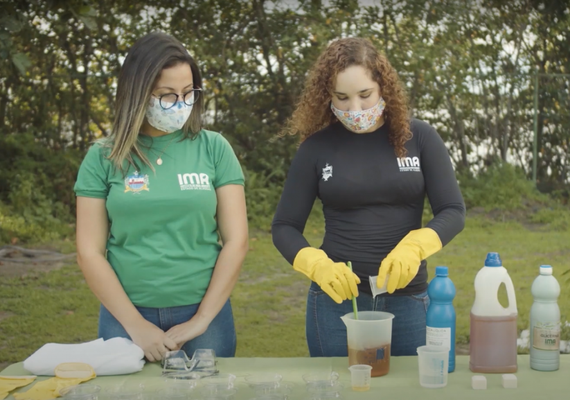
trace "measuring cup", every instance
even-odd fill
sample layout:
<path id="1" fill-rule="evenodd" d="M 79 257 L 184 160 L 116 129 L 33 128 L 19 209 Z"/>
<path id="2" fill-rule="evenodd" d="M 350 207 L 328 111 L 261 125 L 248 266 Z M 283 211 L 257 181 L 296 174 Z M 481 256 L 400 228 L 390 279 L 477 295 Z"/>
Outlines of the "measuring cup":
<path id="1" fill-rule="evenodd" d="M 389 371 L 390 359 L 390 353 L 392 330 L 392 320 L 395 316 L 391 313 L 378 311 L 363 311 L 358 313 L 358 320 L 355 319 L 354 313 L 349 313 L 341 317 L 347 328 L 347 337 L 349 366 L 360 364 L 366 364 L 372 366 L 371 377 L 387 375 Z"/>
<path id="2" fill-rule="evenodd" d="M 449 347 L 429 346 L 421 346 L 417 348 L 419 369 L 420 386 L 427 388 L 438 388 L 447 386 L 449 355 Z"/>
<path id="3" fill-rule="evenodd" d="M 370 388 L 371 371 L 372 367 L 368 365 L 362 364 L 357 364 L 349 367 L 351 374 L 351 383 L 353 391 L 368 391 Z"/>

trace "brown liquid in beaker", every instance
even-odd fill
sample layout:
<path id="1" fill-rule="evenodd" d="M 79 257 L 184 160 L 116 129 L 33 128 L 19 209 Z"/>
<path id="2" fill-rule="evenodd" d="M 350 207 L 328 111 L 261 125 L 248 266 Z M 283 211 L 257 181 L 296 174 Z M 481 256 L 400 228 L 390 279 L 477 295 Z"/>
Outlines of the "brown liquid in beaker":
<path id="1" fill-rule="evenodd" d="M 348 347 L 349 366 L 359 364 L 364 364 L 372 366 L 371 375 L 373 377 L 382 376 L 388 374 L 390 362 L 390 343 L 381 347 L 362 350 L 356 350 Z"/>

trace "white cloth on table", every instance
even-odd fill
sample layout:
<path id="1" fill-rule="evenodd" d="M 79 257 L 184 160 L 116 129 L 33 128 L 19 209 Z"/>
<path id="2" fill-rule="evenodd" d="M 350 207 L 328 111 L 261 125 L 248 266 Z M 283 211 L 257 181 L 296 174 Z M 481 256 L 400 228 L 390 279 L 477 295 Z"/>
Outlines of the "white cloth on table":
<path id="1" fill-rule="evenodd" d="M 108 340 L 99 339 L 88 342 L 76 344 L 67 344 L 49 343 L 44 345 L 24 361 L 23 367 L 35 375 L 43 375 L 54 376 L 55 367 L 61 363 L 68 362 L 79 362 L 89 364 L 98 376 L 105 375 L 118 375 L 134 373 L 142 370 L 145 363 L 143 350 L 129 339 L 116 337 Z"/>

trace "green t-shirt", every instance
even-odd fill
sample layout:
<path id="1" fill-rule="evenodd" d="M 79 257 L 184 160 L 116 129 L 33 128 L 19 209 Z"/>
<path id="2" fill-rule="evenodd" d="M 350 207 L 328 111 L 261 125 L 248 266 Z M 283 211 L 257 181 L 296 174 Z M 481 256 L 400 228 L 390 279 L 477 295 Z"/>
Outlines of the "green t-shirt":
<path id="1" fill-rule="evenodd" d="M 139 162 L 140 170 L 130 167 L 125 177 L 107 158 L 110 150 L 97 143 L 90 148 L 80 167 L 74 190 L 77 196 L 106 199 L 106 205 L 110 226 L 110 233 L 107 243 L 107 258 L 131 301 L 138 306 L 159 308 L 195 304 L 201 301 L 209 284 L 216 261 L 221 249 L 218 239 L 216 214 L 217 200 L 215 189 L 228 184 L 244 184 L 243 172 L 230 144 L 219 133 L 203 130 L 195 138 L 182 140 L 182 131 L 155 138 L 141 135 L 138 140 L 150 147 L 145 153 L 155 168 L 155 173 L 147 166 Z M 163 163 L 159 166 L 155 163 L 160 155 Z"/>

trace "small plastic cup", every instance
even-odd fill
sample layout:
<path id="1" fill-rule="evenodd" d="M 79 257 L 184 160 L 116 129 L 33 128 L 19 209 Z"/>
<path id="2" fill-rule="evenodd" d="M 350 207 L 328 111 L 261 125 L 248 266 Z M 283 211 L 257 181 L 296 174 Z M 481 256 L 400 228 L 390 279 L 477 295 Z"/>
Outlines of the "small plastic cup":
<path id="1" fill-rule="evenodd" d="M 268 400 L 274 398 L 289 399 L 292 391 L 292 384 L 281 382 L 278 387 L 272 387 L 274 388 L 269 387 L 257 386 L 253 388 L 256 398 L 263 399 L 267 398 Z"/>
<path id="2" fill-rule="evenodd" d="M 367 391 L 370 389 L 371 375 L 372 366 L 364 364 L 357 364 L 349 367 L 351 374 L 351 382 L 352 390 L 361 392 L 363 391 Z"/>
<path id="3" fill-rule="evenodd" d="M 427 388 L 439 388 L 447 386 L 449 358 L 449 348 L 445 347 L 427 346 L 421 346 L 417 348 L 419 369 L 420 386 Z"/>
<path id="4" fill-rule="evenodd" d="M 188 389 L 179 388 L 171 387 L 161 389 L 156 392 L 156 399 L 182 400 L 187 400 L 191 393 Z"/>
<path id="5" fill-rule="evenodd" d="M 200 380 L 202 388 L 207 388 L 211 391 L 214 390 L 233 389 L 234 387 L 234 382 L 236 379 L 236 375 L 231 374 L 227 373 L 221 373 L 223 374 L 214 375 L 203 378 Z"/>
<path id="6" fill-rule="evenodd" d="M 318 371 L 302 375 L 303 380 L 305 381 L 307 385 L 316 384 L 328 384 L 337 381 L 339 378 L 339 373 L 332 371 Z"/>
<path id="7" fill-rule="evenodd" d="M 131 383 L 126 383 L 108 387 L 105 387 L 102 392 L 102 396 L 107 400 L 141 400 L 145 389 L 145 385 L 141 383 L 139 384 L 134 383 L 130 382 Z"/>
<path id="8" fill-rule="evenodd" d="M 338 381 L 332 381 L 328 383 L 316 383 L 308 385 L 306 389 L 313 397 L 318 398 L 322 397 L 329 398 L 330 396 L 335 397 L 339 396 L 339 393 L 344 389 L 344 385 Z"/>
<path id="9" fill-rule="evenodd" d="M 69 400 L 97 400 L 100 390 L 100 386 L 92 384 L 84 384 L 80 385 L 71 386 L 61 389 L 59 393 L 64 399 Z"/>
<path id="10" fill-rule="evenodd" d="M 251 388 L 278 388 L 280 383 L 283 378 L 281 374 L 266 372 L 258 372 L 260 373 L 255 373 L 245 376 L 245 380 Z"/>
<path id="11" fill-rule="evenodd" d="M 234 388 L 230 389 L 218 387 L 217 388 L 210 386 L 202 388 L 199 392 L 200 396 L 194 398 L 202 400 L 234 400 L 238 390 Z"/>
<path id="12" fill-rule="evenodd" d="M 369 276 L 369 282 L 371 290 L 372 296 L 375 297 L 380 294 L 386 293 L 387 291 L 387 284 L 389 280 L 390 274 L 387 274 L 386 277 L 384 284 L 382 288 L 378 288 L 377 285 L 377 277 L 379 276 Z"/>

